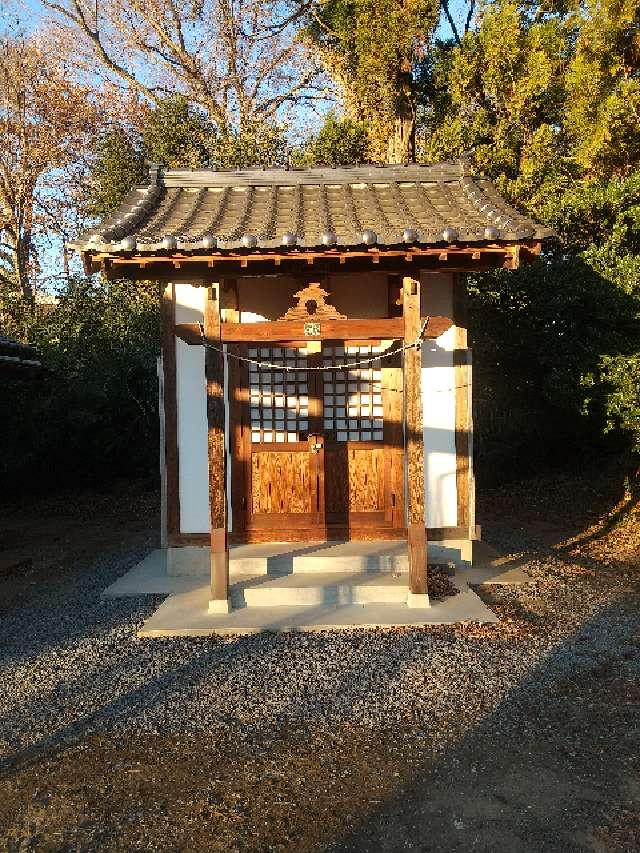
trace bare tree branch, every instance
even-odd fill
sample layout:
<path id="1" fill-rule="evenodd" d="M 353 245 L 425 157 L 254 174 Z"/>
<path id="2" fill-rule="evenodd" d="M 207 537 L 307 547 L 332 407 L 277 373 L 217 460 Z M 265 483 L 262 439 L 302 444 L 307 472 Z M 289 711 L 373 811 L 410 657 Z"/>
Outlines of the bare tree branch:
<path id="1" fill-rule="evenodd" d="M 461 45 L 461 41 L 459 33 L 453 18 L 450 11 L 449 4 L 448 0 L 442 0 L 442 8 L 448 21 L 451 28 L 455 43 L 459 46 Z"/>
<path id="2" fill-rule="evenodd" d="M 96 23 L 95 29 L 90 27 L 78 0 L 71 0 L 76 11 L 75 15 L 61 4 L 47 0 L 43 0 L 44 5 L 57 12 L 80 29 L 93 46 L 97 56 L 110 71 L 125 80 L 136 90 L 145 97 L 157 103 L 158 98 L 151 89 L 139 81 L 134 74 L 129 72 L 124 66 L 115 62 L 107 52 L 101 40 L 100 33 Z"/>
<path id="3" fill-rule="evenodd" d="M 296 38 L 296 27 L 312 6 L 313 0 L 203 0 L 197 4 L 189 0 L 109 0 L 97 14 L 86 0 L 42 0 L 57 20 L 81 35 L 86 49 L 90 50 L 103 69 L 151 102 L 158 102 L 166 91 L 180 91 L 204 109 L 223 132 L 234 131 L 257 118 L 272 119 L 282 105 L 304 95 L 305 89 L 321 71 L 314 63 L 310 72 L 306 46 Z"/>

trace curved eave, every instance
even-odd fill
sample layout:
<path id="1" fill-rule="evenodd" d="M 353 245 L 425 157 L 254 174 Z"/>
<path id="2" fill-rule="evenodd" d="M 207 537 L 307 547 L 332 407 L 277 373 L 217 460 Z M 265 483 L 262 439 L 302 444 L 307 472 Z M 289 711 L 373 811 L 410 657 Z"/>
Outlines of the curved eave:
<path id="1" fill-rule="evenodd" d="M 133 252 L 125 239 L 119 241 L 90 241 L 69 243 L 70 248 L 81 253 L 103 254 L 112 256 L 125 255 L 155 256 L 164 257 L 176 251 L 182 254 L 217 254 L 221 252 L 271 253 L 301 250 L 322 251 L 327 248 L 335 248 L 345 251 L 355 251 L 372 247 L 364 242 L 358 234 L 338 235 L 330 247 L 326 247 L 315 240 L 296 239 L 294 246 L 284 245 L 282 239 L 267 239 L 255 238 L 256 246 L 247 250 L 237 239 L 216 238 L 216 250 L 209 249 L 202 240 L 175 240 L 175 249 L 167 250 L 162 241 L 150 242 L 137 240 Z M 401 234 L 377 234 L 373 245 L 381 250 L 387 249 L 437 248 L 445 247 L 453 242 L 457 244 L 485 244 L 489 242 L 481 230 L 456 229 L 457 235 L 455 241 L 448 241 L 442 238 L 441 232 L 419 233 L 416 240 L 409 242 L 403 240 Z M 531 241 L 542 241 L 552 236 L 552 232 L 544 229 L 528 230 L 500 230 L 492 242 L 509 245 Z"/>

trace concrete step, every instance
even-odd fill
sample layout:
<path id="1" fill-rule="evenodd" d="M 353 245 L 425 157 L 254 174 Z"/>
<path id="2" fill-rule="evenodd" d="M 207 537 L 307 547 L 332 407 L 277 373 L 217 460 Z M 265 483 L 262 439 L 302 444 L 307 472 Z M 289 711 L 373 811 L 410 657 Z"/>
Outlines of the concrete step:
<path id="1" fill-rule="evenodd" d="M 230 550 L 230 570 L 233 575 L 252 574 L 267 574 L 271 575 L 321 573 L 361 573 L 365 574 L 390 573 L 408 573 L 407 547 L 405 541 L 379 541 L 375 542 L 335 542 L 270 544 L 261 546 L 237 546 Z"/>
<path id="2" fill-rule="evenodd" d="M 259 576 L 231 584 L 230 595 L 233 607 L 331 606 L 357 604 L 406 604 L 408 591 L 406 576 L 387 574 L 365 574 L 360 572 L 343 574 L 314 572 L 306 575 L 291 574 L 279 577 Z"/>
<path id="3" fill-rule="evenodd" d="M 375 541 L 272 543 L 263 543 L 231 546 L 229 556 L 230 577 L 235 580 L 250 576 L 327 573 L 395 574 L 408 572 L 407 542 L 403 540 L 387 541 Z M 181 576 L 208 577 L 210 570 L 210 552 L 207 546 L 170 547 L 167 552 L 167 575 L 174 577 Z M 429 543 L 428 556 L 429 562 L 444 565 L 452 563 L 460 567 L 469 566 L 471 541 L 447 544 Z"/>

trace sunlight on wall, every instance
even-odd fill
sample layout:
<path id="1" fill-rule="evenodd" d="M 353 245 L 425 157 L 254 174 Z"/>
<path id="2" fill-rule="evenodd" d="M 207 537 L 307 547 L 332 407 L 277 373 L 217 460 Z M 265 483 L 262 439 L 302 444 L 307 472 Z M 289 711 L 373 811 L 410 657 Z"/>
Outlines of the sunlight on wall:
<path id="1" fill-rule="evenodd" d="M 457 526 L 456 457 L 455 432 L 455 373 L 453 357 L 455 346 L 455 328 L 451 327 L 435 341 L 429 340 L 422 346 L 422 385 L 425 461 L 425 490 L 427 526 L 432 527 Z M 452 316 L 452 276 L 448 274 L 423 274 L 421 280 L 422 303 L 421 312 L 424 317 L 429 314 Z"/>

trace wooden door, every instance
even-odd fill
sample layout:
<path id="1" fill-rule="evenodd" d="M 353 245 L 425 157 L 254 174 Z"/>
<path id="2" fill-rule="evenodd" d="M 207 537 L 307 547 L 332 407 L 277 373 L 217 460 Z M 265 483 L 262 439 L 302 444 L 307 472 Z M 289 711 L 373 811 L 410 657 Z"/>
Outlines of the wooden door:
<path id="1" fill-rule="evenodd" d="M 326 526 L 329 533 L 340 538 L 393 538 L 401 534 L 404 527 L 404 497 L 401 407 L 401 369 L 398 361 L 378 360 L 364 364 L 385 350 L 380 343 L 352 344 L 336 343 L 323 346 L 323 378 L 324 496 Z M 336 369 L 336 365 L 346 365 L 346 369 Z"/>
<path id="2" fill-rule="evenodd" d="M 237 391 L 233 396 L 235 404 L 231 406 L 232 434 L 234 440 L 232 496 L 234 539 L 286 541 L 298 533 L 318 526 L 320 522 L 318 492 L 319 474 L 317 449 L 310 437 L 310 377 L 306 369 L 308 357 L 304 348 L 268 345 L 260 346 L 238 347 L 238 351 L 249 358 L 276 365 L 274 369 L 259 369 L 253 364 L 243 364 L 235 370 L 231 381 L 237 383 Z M 296 367 L 295 371 L 285 372 L 285 367 Z"/>
<path id="3" fill-rule="evenodd" d="M 268 371 L 251 365 L 237 369 L 230 382 L 238 383 L 231 412 L 233 441 L 233 539 L 237 541 L 297 541 L 306 539 L 391 538 L 403 536 L 404 524 L 402 423 L 401 418 L 401 367 L 386 361 L 360 367 L 354 363 L 382 352 L 381 345 L 346 345 L 337 342 L 324 344 L 320 354 L 308 355 L 304 347 L 252 346 L 243 349 L 250 358 L 277 365 Z M 303 369 L 286 372 L 286 366 Z M 347 369 L 335 369 L 335 365 L 345 365 Z"/>

